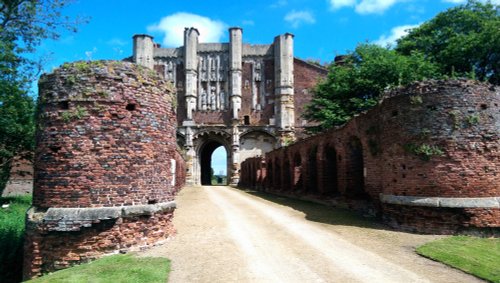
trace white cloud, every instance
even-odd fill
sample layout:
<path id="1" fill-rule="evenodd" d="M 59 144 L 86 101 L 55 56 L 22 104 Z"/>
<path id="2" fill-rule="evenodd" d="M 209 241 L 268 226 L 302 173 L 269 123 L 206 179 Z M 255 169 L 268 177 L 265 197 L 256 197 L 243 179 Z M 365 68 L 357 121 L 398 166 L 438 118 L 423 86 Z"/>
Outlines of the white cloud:
<path id="1" fill-rule="evenodd" d="M 346 7 L 354 7 L 355 11 L 359 14 L 363 14 L 382 13 L 396 3 L 406 1 L 404 0 L 330 0 L 330 5 L 331 9 L 335 10 L 340 9 Z"/>
<path id="2" fill-rule="evenodd" d="M 396 42 L 396 40 L 408 34 L 408 31 L 413 28 L 415 28 L 419 26 L 419 24 L 415 25 L 404 25 L 395 27 L 391 29 L 391 32 L 389 36 L 384 35 L 380 36 L 378 40 L 375 41 L 375 44 L 385 47 L 389 45 L 394 46 Z"/>
<path id="3" fill-rule="evenodd" d="M 127 45 L 128 42 L 124 40 L 117 38 L 113 38 L 109 40 L 105 43 L 112 46 L 123 46 Z"/>
<path id="4" fill-rule="evenodd" d="M 330 0 L 330 5 L 331 9 L 335 10 L 338 9 L 345 7 L 350 7 L 355 6 L 357 1 L 355 0 Z"/>
<path id="5" fill-rule="evenodd" d="M 287 0 L 279 0 L 270 5 L 271 8 L 278 8 L 286 6 L 288 4 Z"/>
<path id="6" fill-rule="evenodd" d="M 303 23 L 309 24 L 313 24 L 316 21 L 312 13 L 311 13 L 307 11 L 297 11 L 293 10 L 286 14 L 284 20 L 290 23 L 293 28 L 296 28 Z"/>
<path id="7" fill-rule="evenodd" d="M 93 60 L 93 55 L 98 51 L 97 47 L 93 47 L 93 49 L 91 50 L 85 51 L 86 60 Z"/>
<path id="8" fill-rule="evenodd" d="M 163 45 L 171 47 L 183 46 L 184 34 L 184 29 L 187 27 L 193 27 L 199 30 L 200 36 L 199 38 L 200 42 L 220 42 L 225 33 L 227 26 L 226 24 L 220 21 L 194 14 L 182 12 L 178 12 L 162 18 L 158 23 L 151 25 L 147 28 L 149 32 L 159 32 L 164 33 Z"/>
<path id="9" fill-rule="evenodd" d="M 252 20 L 243 20 L 242 23 L 242 25 L 249 26 L 254 26 L 255 24 L 256 23 Z"/>
<path id="10" fill-rule="evenodd" d="M 356 12 L 360 14 L 381 13 L 383 12 L 389 8 L 393 5 L 399 1 L 395 0 L 363 0 L 358 4 L 356 5 L 355 10 Z"/>

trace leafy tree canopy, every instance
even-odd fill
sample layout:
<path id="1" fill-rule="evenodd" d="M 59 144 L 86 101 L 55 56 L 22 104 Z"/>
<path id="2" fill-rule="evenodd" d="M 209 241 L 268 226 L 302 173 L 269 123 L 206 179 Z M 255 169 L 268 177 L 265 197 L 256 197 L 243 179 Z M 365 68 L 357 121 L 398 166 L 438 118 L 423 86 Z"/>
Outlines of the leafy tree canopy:
<path id="1" fill-rule="evenodd" d="M 500 15 L 499 6 L 488 3 L 484 4 L 477 1 L 470 1 L 464 5 L 457 6 L 439 14 L 429 21 L 410 31 L 408 35 L 399 40 L 396 49 L 400 54 L 409 55 L 415 51 L 419 51 L 432 61 L 437 63 L 443 73 L 452 76 L 474 74 L 477 79 L 490 81 L 495 84 L 500 84 Z"/>
<path id="2" fill-rule="evenodd" d="M 360 44 L 354 51 L 345 56 L 341 64 L 332 64 L 329 69 L 329 73 L 326 79 L 317 85 L 311 103 L 306 107 L 305 118 L 318 123 L 315 127 L 310 128 L 310 132 L 318 132 L 334 126 L 341 125 L 348 121 L 355 115 L 377 104 L 383 90 L 391 86 L 407 84 L 411 82 L 428 78 L 434 78 L 439 76 L 438 67 L 424 58 L 423 54 L 416 52 L 411 52 L 409 56 L 402 55 L 393 50 L 372 44 Z"/>
<path id="3" fill-rule="evenodd" d="M 74 32 L 76 25 L 82 21 L 78 19 L 73 21 L 61 15 L 61 9 L 68 4 L 68 0 L 0 0 L 0 193 L 1 193 L 9 176 L 10 166 L 13 157 L 22 153 L 32 152 L 34 148 L 34 114 L 35 104 L 33 98 L 28 95 L 31 83 L 40 69 L 40 63 L 28 57 L 44 39 L 58 39 L 61 30 L 68 29 Z"/>

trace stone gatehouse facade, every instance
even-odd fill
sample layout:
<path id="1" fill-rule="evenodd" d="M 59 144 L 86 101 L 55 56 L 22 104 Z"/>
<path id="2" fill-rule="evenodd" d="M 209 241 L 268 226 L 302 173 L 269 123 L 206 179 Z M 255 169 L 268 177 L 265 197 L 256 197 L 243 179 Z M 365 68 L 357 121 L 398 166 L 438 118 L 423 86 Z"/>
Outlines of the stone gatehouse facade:
<path id="1" fill-rule="evenodd" d="M 272 44 L 262 45 L 252 45 L 243 43 L 243 31 L 239 28 L 229 28 L 229 43 L 199 43 L 199 31 L 194 28 L 186 28 L 184 34 L 184 46 L 177 48 L 162 48 L 148 35 L 134 35 L 134 48 L 133 61 L 138 64 L 155 70 L 177 88 L 177 137 L 179 145 L 186 152 L 187 172 L 187 184 L 210 184 L 210 171 L 211 155 L 217 147 L 222 146 L 226 149 L 228 179 L 231 184 L 237 184 L 239 180 L 240 163 L 247 158 L 261 155 L 297 138 L 303 137 L 304 127 L 308 124 L 301 116 L 304 106 L 311 98 L 311 90 L 320 78 L 326 76 L 327 70 L 294 57 L 293 42 L 294 36 L 289 33 L 275 37 Z"/>
<path id="2" fill-rule="evenodd" d="M 367 202 L 393 226 L 420 232 L 451 232 L 479 229 L 497 233 L 500 226 L 500 197 L 499 89 L 491 85 L 468 81 L 445 81 L 415 84 L 390 95 L 384 102 L 340 128 L 312 137 L 305 137 L 304 129 L 309 124 L 299 115 L 311 97 L 311 90 L 319 79 L 326 75 L 326 70 L 293 57 L 293 34 L 279 35 L 268 45 L 250 45 L 242 43 L 242 29 L 230 28 L 230 43 L 199 43 L 197 29 L 186 28 L 183 47 L 168 49 L 162 48 L 148 35 L 135 35 L 133 56 L 127 61 L 104 61 L 68 63 L 40 78 L 34 175 L 33 205 L 27 213 L 25 242 L 24 277 L 28 278 L 83 262 L 87 262 L 106 254 L 143 248 L 163 241 L 176 232 L 172 225 L 176 194 L 184 184 L 210 184 L 210 155 L 221 145 L 227 150 L 229 183 L 255 187 L 272 192 L 357 205 L 359 200 Z"/>
<path id="3" fill-rule="evenodd" d="M 87 262 L 106 254 L 143 248 L 163 241 L 176 232 L 172 225 L 176 194 L 184 184 L 209 184 L 211 156 L 216 147 L 223 146 L 227 151 L 230 183 L 238 184 L 241 161 L 270 151 L 303 135 L 303 129 L 308 123 L 300 118 L 304 104 L 311 99 L 310 91 L 327 70 L 293 57 L 293 34 L 278 35 L 270 45 L 250 45 L 242 43 L 242 29 L 230 28 L 230 43 L 199 43 L 197 29 L 186 28 L 184 46 L 171 49 L 160 48 L 149 35 L 134 35 L 133 56 L 127 61 L 99 61 L 67 63 L 40 78 L 34 170 L 33 206 L 27 212 L 24 265 L 24 277 L 28 278 L 83 262 Z"/>

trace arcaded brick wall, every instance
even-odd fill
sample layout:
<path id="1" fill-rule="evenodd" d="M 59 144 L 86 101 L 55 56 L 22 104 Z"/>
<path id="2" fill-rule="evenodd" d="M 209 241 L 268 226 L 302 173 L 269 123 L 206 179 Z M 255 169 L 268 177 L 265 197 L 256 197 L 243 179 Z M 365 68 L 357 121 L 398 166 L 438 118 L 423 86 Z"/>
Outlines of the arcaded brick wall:
<path id="1" fill-rule="evenodd" d="M 176 123 L 175 95 L 173 87 L 161 79 L 154 71 L 130 63 L 109 61 L 68 63 L 41 78 L 39 85 L 39 104 L 35 159 L 35 180 L 33 206 L 28 213 L 25 247 L 25 261 L 24 272 L 26 278 L 93 259 L 103 254 L 146 246 L 164 239 L 174 232 L 171 222 L 175 205 L 174 196 L 184 183 L 185 175 L 185 164 L 176 142 Z"/>
<path id="2" fill-rule="evenodd" d="M 266 178 L 259 178 L 254 168 L 263 166 L 261 160 L 250 160 L 242 164 L 242 185 L 267 188 L 266 190 L 294 195 L 310 195 L 320 199 L 335 198 L 350 202 L 354 200 L 370 201 L 392 225 L 402 228 L 413 227 L 418 231 L 426 232 L 440 230 L 434 227 L 443 227 L 442 232 L 459 231 L 469 227 L 496 228 L 500 227 L 498 202 L 493 197 L 500 197 L 500 147 L 499 136 L 500 130 L 499 89 L 487 84 L 471 81 L 451 80 L 416 83 L 387 94 L 383 102 L 369 111 L 356 117 L 342 127 L 305 139 L 287 147 L 270 152 L 265 156 Z M 419 205 L 385 203 L 383 196 L 402 198 L 411 203 L 406 197 L 422 198 L 436 201 L 436 208 Z M 463 198 L 476 208 L 450 208 L 461 204 L 446 204 L 450 207 L 438 207 L 442 197 L 445 202 L 458 201 Z M 479 198 L 481 204 L 471 204 L 471 198 Z M 485 200 L 494 202 L 481 208 Z M 434 226 L 427 229 L 422 229 L 425 225 Z"/>

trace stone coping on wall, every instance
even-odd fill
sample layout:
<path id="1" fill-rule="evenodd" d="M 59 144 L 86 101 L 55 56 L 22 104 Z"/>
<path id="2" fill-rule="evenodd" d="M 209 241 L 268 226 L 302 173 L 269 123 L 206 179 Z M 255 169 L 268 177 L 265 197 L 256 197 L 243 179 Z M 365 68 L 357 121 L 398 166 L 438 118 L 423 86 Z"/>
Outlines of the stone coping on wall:
<path id="1" fill-rule="evenodd" d="M 176 205 L 175 201 L 169 201 L 171 202 L 143 205 L 122 206 L 114 207 L 103 207 L 81 208 L 50 208 L 45 212 L 35 212 L 35 207 L 30 208 L 27 213 L 30 221 L 38 223 L 52 223 L 48 228 L 49 231 L 77 231 L 82 227 L 90 227 L 92 224 L 100 222 L 102 220 L 112 220 L 120 218 L 124 218 L 138 216 L 151 216 L 158 213 L 175 209 Z"/>
<path id="2" fill-rule="evenodd" d="M 500 208 L 500 197 L 489 197 L 473 198 L 431 197 L 400 196 L 392 195 L 380 194 L 380 200 L 382 203 L 403 205 L 412 206 L 440 207 L 443 208 Z"/>

